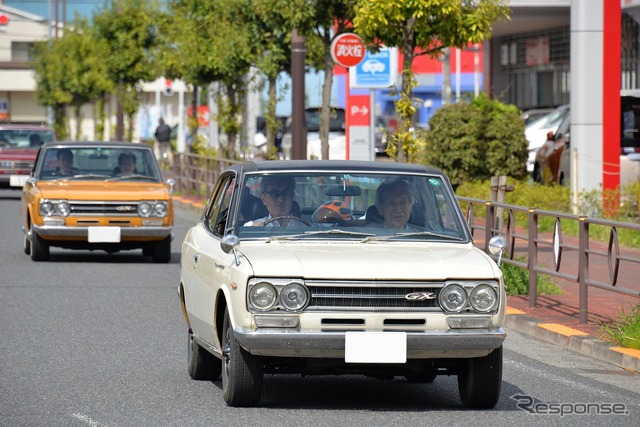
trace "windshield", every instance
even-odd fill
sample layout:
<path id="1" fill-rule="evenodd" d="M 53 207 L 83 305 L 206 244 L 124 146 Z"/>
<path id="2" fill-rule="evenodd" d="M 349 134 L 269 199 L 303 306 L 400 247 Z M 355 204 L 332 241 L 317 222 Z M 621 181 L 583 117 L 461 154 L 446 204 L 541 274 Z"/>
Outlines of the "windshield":
<path id="1" fill-rule="evenodd" d="M 43 129 L 38 129 L 34 130 L 28 129 L 0 129 L 0 148 L 39 148 L 42 144 L 55 141 L 53 130 Z"/>
<path id="2" fill-rule="evenodd" d="M 468 242 L 468 232 L 451 188 L 440 176 L 351 173 L 297 173 L 260 174 L 248 174 L 241 188 L 240 200 L 236 208 L 237 235 L 241 238 L 265 238 L 269 241 L 284 239 L 353 239 L 365 242 L 386 241 L 435 240 L 451 242 Z"/>
<path id="3" fill-rule="evenodd" d="M 45 152 L 41 153 L 37 174 L 41 180 L 54 180 L 58 179 L 75 180 L 131 181 L 147 181 L 160 182 L 162 178 L 152 151 L 143 145 L 139 148 L 119 147 L 107 147 L 58 146 L 47 148 Z"/>

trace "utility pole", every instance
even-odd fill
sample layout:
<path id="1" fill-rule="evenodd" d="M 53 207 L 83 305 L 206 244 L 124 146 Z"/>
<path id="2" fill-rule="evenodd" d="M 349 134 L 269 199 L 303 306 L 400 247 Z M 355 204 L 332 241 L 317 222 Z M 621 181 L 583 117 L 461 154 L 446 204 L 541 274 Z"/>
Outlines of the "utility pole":
<path id="1" fill-rule="evenodd" d="M 291 158 L 294 160 L 307 159 L 307 141 L 305 117 L 305 58 L 306 54 L 305 39 L 297 33 L 297 29 L 292 29 L 292 46 L 291 61 L 292 65 L 291 69 L 292 79 L 292 127 L 291 131 L 292 139 L 292 147 Z"/>

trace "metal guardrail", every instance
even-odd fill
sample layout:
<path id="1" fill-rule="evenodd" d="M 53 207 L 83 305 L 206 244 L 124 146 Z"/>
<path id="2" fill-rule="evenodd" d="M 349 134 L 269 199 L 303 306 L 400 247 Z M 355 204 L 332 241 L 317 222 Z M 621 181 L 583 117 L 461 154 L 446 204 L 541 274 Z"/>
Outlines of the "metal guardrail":
<path id="1" fill-rule="evenodd" d="M 579 322 L 586 325 L 588 316 L 588 290 L 592 287 L 640 298 L 640 281 L 637 276 L 640 269 L 640 250 L 626 250 L 618 244 L 618 231 L 625 229 L 640 232 L 640 225 L 549 211 L 466 197 L 456 197 L 462 207 L 476 244 L 480 241 L 487 254 L 489 238 L 498 234 L 504 235 L 508 243 L 503 262 L 529 270 L 529 307 L 535 308 L 537 304 L 537 289 L 538 273 L 577 283 L 579 290 Z M 194 154 L 185 153 L 176 156 L 170 173 L 175 181 L 175 190 L 183 193 L 209 196 L 218 176 L 227 167 L 240 161 L 213 158 Z M 609 242 L 605 245 L 591 238 L 590 230 L 593 225 L 609 228 Z M 550 217 L 554 224 L 552 233 L 539 232 L 539 223 Z M 578 236 L 569 236 L 563 232 L 563 226 L 570 222 L 577 222 Z M 516 218 L 526 216 L 526 228 L 516 227 Z M 477 218 L 473 213 L 479 209 L 484 209 L 484 218 Z M 603 250 L 597 246 L 606 246 Z"/>
<path id="2" fill-rule="evenodd" d="M 640 270 L 640 250 L 626 250 L 620 246 L 618 239 L 619 231 L 625 229 L 640 233 L 640 224 L 614 221 L 562 213 L 464 197 L 458 197 L 458 201 L 466 212 L 467 221 L 474 236 L 480 232 L 484 235 L 483 247 L 488 253 L 488 241 L 493 235 L 502 234 L 508 242 L 506 254 L 502 259 L 505 263 L 527 269 L 529 273 L 529 307 L 533 308 L 537 307 L 537 280 L 540 273 L 579 284 L 579 322 L 586 325 L 588 316 L 588 290 L 592 287 L 636 297 L 640 297 L 640 287 L 637 275 Z M 592 226 L 606 227 L 609 233 L 609 239 L 606 245 L 591 238 L 590 233 Z M 543 233 L 539 232 L 539 224 L 545 218 L 550 218 L 553 222 L 553 233 Z M 579 236 L 569 236 L 563 232 L 563 226 L 575 221 Z M 516 227 L 516 215 L 526 215 L 527 228 L 521 230 Z M 485 209 L 485 217 L 477 222 L 474 213 L 474 207 Z M 518 259 L 517 253 L 521 253 L 525 260 Z M 546 254 L 543 260 L 540 254 Z M 552 268 L 546 267 L 551 264 Z"/>

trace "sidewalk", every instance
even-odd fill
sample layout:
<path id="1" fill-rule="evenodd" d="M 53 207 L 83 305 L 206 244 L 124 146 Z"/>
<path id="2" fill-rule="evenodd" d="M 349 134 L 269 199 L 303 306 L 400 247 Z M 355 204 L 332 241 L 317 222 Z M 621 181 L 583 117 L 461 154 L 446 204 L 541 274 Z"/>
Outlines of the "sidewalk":
<path id="1" fill-rule="evenodd" d="M 608 322 L 612 320 L 618 320 L 623 311 L 628 314 L 633 306 L 640 304 L 640 297 L 631 297 L 619 293 L 593 288 L 589 288 L 589 306 L 588 323 L 584 325 L 579 323 L 579 305 L 578 284 L 559 279 L 553 279 L 563 293 L 556 295 L 540 295 L 537 299 L 537 307 L 529 308 L 528 296 L 509 296 L 507 304 L 507 330 L 512 329 L 621 367 L 630 371 L 640 373 L 640 350 L 625 349 L 612 342 L 607 341 L 607 337 L 600 332 L 601 322 Z M 202 211 L 205 201 L 194 196 L 174 196 L 173 199 L 177 206 L 192 210 L 198 214 Z M 562 261 L 564 268 L 574 268 L 572 257 L 566 256 Z M 628 277 L 636 278 L 640 277 L 640 271 L 631 271 L 624 274 Z M 608 268 L 607 264 L 591 266 L 596 270 Z M 625 249 L 639 255 L 640 249 Z M 638 279 L 638 289 L 640 295 L 640 279 Z"/>

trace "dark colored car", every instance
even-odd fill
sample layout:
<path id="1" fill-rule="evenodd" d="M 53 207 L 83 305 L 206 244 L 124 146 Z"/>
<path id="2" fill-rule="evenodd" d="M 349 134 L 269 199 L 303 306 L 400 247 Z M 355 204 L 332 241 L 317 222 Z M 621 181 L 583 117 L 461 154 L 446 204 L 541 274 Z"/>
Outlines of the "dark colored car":
<path id="1" fill-rule="evenodd" d="M 11 125 L 5 124 L 0 126 L 0 188 L 8 188 L 21 189 L 28 177 L 33 167 L 37 151 L 43 143 L 56 141 L 55 135 L 52 129 L 36 125 Z"/>

